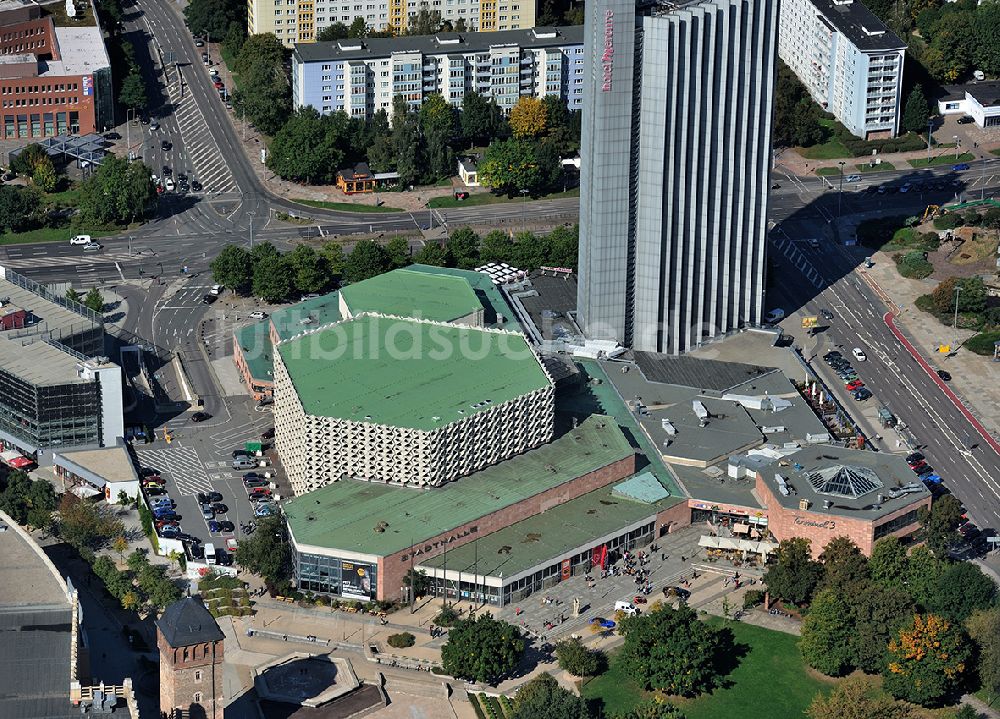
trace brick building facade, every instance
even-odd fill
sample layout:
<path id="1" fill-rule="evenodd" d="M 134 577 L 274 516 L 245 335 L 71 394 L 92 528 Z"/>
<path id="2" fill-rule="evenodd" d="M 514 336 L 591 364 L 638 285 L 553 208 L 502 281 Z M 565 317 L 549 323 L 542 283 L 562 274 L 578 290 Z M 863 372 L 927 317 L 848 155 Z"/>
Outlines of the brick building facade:
<path id="1" fill-rule="evenodd" d="M 93 25 L 56 26 L 52 15 L 44 14 L 41 6 L 28 4 L 0 10 L 0 137 L 6 139 L 41 138 L 70 133 L 81 134 L 101 132 L 113 123 L 113 104 L 110 61 L 106 52 L 100 27 Z"/>
<path id="2" fill-rule="evenodd" d="M 224 636 L 213 617 L 198 599 L 187 597 L 169 606 L 157 622 L 157 642 L 160 658 L 160 712 L 165 717 L 182 716 L 186 719 L 224 719 L 222 666 L 224 658 Z"/>
<path id="3" fill-rule="evenodd" d="M 851 539 L 865 556 L 870 556 L 875 541 L 885 536 L 905 536 L 914 532 L 918 527 L 917 513 L 921 507 L 930 507 L 931 497 L 927 494 L 918 496 L 910 503 L 872 519 L 822 511 L 817 505 L 804 502 L 799 508 L 791 509 L 782 505 L 764 478 L 759 475 L 756 482 L 756 490 L 762 502 L 767 508 L 768 529 L 778 541 L 795 537 L 810 539 L 813 558 L 818 558 L 824 548 L 832 539 L 843 536 Z"/>

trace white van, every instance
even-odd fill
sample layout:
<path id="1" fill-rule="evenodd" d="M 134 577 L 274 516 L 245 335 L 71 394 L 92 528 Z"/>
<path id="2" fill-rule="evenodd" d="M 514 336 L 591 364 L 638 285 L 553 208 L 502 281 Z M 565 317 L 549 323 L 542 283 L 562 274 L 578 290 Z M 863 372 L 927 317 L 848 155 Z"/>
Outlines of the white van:
<path id="1" fill-rule="evenodd" d="M 78 235 L 71 237 L 70 242 L 71 245 L 86 245 L 91 243 L 92 239 L 90 235 Z"/>
<path id="2" fill-rule="evenodd" d="M 216 549 L 213 543 L 207 543 L 204 547 L 204 554 L 205 562 L 210 565 L 214 565 L 217 564 L 217 558 Z"/>
<path id="3" fill-rule="evenodd" d="M 616 612 L 620 611 L 630 616 L 638 615 L 638 610 L 636 606 L 630 602 L 626 601 L 616 601 L 614 608 Z"/>

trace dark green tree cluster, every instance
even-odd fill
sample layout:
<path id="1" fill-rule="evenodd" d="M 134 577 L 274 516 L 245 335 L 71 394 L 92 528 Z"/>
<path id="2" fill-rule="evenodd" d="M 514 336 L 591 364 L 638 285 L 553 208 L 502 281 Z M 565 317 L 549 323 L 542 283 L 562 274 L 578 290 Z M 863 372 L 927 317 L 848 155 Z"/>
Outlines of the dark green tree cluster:
<path id="1" fill-rule="evenodd" d="M 821 111 L 818 105 L 813 101 L 804 85 L 800 82 L 794 73 L 782 60 L 778 59 L 774 98 L 773 144 L 777 147 L 808 147 L 824 141 L 826 133 L 819 123 Z"/>
<path id="2" fill-rule="evenodd" d="M 165 566 L 151 564 L 145 551 L 137 550 L 128 556 L 127 570 L 119 570 L 110 558 L 103 555 L 96 558 L 92 565 L 93 571 L 104 583 L 109 592 L 120 602 L 123 608 L 131 610 L 144 606 L 161 609 L 181 598 L 180 588 L 167 576 Z"/>
<path id="3" fill-rule="evenodd" d="M 600 675 L 607 667 L 607 658 L 604 652 L 587 648 L 580 639 L 576 637 L 559 642 L 556 646 L 555 652 L 560 668 L 576 676 L 583 677 Z"/>
<path id="4" fill-rule="evenodd" d="M 935 664 L 935 652 L 922 652 L 920 641 L 969 642 L 962 633 L 962 623 L 977 611 L 990 611 L 996 606 L 997 587 L 976 565 L 937 557 L 924 545 L 909 552 L 898 538 L 888 537 L 876 542 L 871 557 L 866 559 L 849 539 L 840 536 L 826 546 L 818 561 L 805 569 L 800 559 L 785 569 L 809 578 L 791 585 L 797 587 L 809 582 L 815 589 L 805 600 L 811 602 L 802 626 L 800 647 L 806 663 L 827 675 L 842 676 L 859 669 L 867 673 L 882 673 L 895 697 L 923 704 L 933 704 L 959 685 L 961 671 L 932 690 L 924 681 L 922 690 L 905 691 L 903 677 L 919 677 L 926 671 L 948 677 L 948 662 Z M 921 686 L 919 679 L 908 683 Z M 938 639 L 926 639 L 932 632 Z"/>
<path id="5" fill-rule="evenodd" d="M 539 235 L 526 231 L 512 236 L 507 232 L 495 230 L 482 237 L 467 227 L 456 230 L 452 233 L 443 247 L 430 242 L 413 257 L 414 261 L 423 264 L 470 269 L 488 262 L 506 262 L 523 270 L 530 271 L 542 266 L 577 268 L 578 226 L 554 228 L 548 235 Z"/>
<path id="6" fill-rule="evenodd" d="M 109 154 L 93 175 L 80 184 L 79 208 L 81 221 L 101 226 L 129 224 L 143 217 L 154 204 L 157 195 L 149 167 L 142 163 L 129 161 Z"/>
<path id="7" fill-rule="evenodd" d="M 272 136 L 280 130 L 292 114 L 290 80 L 285 69 L 286 50 L 278 39 L 271 33 L 249 36 L 242 44 L 232 69 L 241 78 L 238 87 L 233 94 L 234 105 L 237 111 L 262 132 Z"/>
<path id="8" fill-rule="evenodd" d="M 595 719 L 584 699 L 563 688 L 549 673 L 542 673 L 526 683 L 519 689 L 513 702 L 513 713 L 510 719 Z"/>
<path id="9" fill-rule="evenodd" d="M 364 17 L 359 16 L 354 18 L 350 26 L 338 21 L 324 27 L 317 32 L 316 40 L 321 42 L 330 41 L 334 41 L 346 38 L 362 38 L 368 36 L 368 29 Z"/>
<path id="10" fill-rule="evenodd" d="M 524 653 L 525 643 L 517 628 L 506 622 L 494 619 L 490 614 L 484 612 L 473 618 L 459 620 L 448 632 L 448 641 L 441 649 L 443 670 L 454 677 L 494 685 L 513 671 Z"/>
<path id="11" fill-rule="evenodd" d="M 214 281 L 242 295 L 252 294 L 269 302 L 278 302 L 286 299 L 295 292 L 312 293 L 324 290 L 333 284 L 334 278 L 325 257 L 308 245 L 300 245 L 290 252 L 282 254 L 270 242 L 262 242 L 255 245 L 252 250 L 236 245 L 226 245 L 210 264 Z"/>
<path id="12" fill-rule="evenodd" d="M 29 178 L 37 189 L 46 193 L 55 190 L 58 180 L 58 174 L 51 158 L 43 147 L 35 142 L 26 146 L 11 162 L 11 170 L 19 175 Z"/>
<path id="13" fill-rule="evenodd" d="M 48 528 L 51 524 L 52 512 L 56 509 L 57 499 L 51 483 L 43 480 L 32 480 L 26 473 L 15 470 L 8 473 L 5 479 L 0 479 L 0 508 L 19 524 L 38 529 Z"/>
<path id="14" fill-rule="evenodd" d="M 936 82 L 952 83 L 969 77 L 974 69 L 979 69 L 990 75 L 1000 74 L 1000 4 L 993 2 L 978 3 L 971 0 L 956 2 L 944 2 L 940 0 L 911 0 L 901 4 L 908 7 L 909 13 L 901 17 L 893 15 L 892 9 L 873 8 L 874 12 L 890 17 L 890 26 L 895 22 L 904 26 L 904 34 L 914 29 L 918 30 L 923 41 L 910 44 L 910 53 Z M 886 0 L 878 0 L 877 5 L 885 4 Z"/>
<path id="15" fill-rule="evenodd" d="M 730 630 L 717 628 L 698 620 L 696 612 L 683 603 L 676 609 L 666 606 L 650 609 L 647 613 L 623 618 L 619 631 L 625 638 L 617 659 L 622 669 L 646 690 L 656 690 L 670 695 L 695 696 L 710 691 L 719 685 L 721 678 L 719 658 L 731 654 L 734 646 Z"/>
<path id="16" fill-rule="evenodd" d="M 240 28 L 247 28 L 247 8 L 246 3 L 235 0 L 192 0 L 184 8 L 183 12 L 186 24 L 194 35 L 203 37 L 216 42 L 227 40 L 233 27 Z M 238 47 L 230 49 L 238 52 Z"/>
<path id="17" fill-rule="evenodd" d="M 391 135 L 385 111 L 380 111 L 369 121 L 349 117 L 344 111 L 322 115 L 310 106 L 293 113 L 275 135 L 271 143 L 267 160 L 268 167 L 278 175 L 286 179 L 316 184 L 334 182 L 338 171 L 365 159 L 369 148 L 375 146 L 380 138 L 387 138 Z M 384 167 L 374 163 L 374 171 L 382 171 Z"/>
<path id="18" fill-rule="evenodd" d="M 83 555 L 88 557 L 95 550 L 100 548 L 125 532 L 123 524 L 110 507 L 81 499 L 70 491 L 61 496 L 58 508 L 57 520 L 54 526 L 54 533 Z"/>
<path id="19" fill-rule="evenodd" d="M 288 590 L 293 568 L 291 550 L 286 526 L 283 519 L 277 516 L 264 517 L 258 522 L 256 531 L 248 538 L 241 540 L 237 547 L 235 561 L 243 569 L 261 576 L 270 589 L 284 592 Z"/>
<path id="20" fill-rule="evenodd" d="M 0 190 L 0 232 L 19 232 L 36 225 L 39 221 L 40 196 L 34 188 L 11 185 L 1 185 Z"/>
<path id="21" fill-rule="evenodd" d="M 918 133 L 927 131 L 928 121 L 931 116 L 930 107 L 921 85 L 917 84 L 911 90 L 905 103 L 900 125 L 904 131 Z"/>

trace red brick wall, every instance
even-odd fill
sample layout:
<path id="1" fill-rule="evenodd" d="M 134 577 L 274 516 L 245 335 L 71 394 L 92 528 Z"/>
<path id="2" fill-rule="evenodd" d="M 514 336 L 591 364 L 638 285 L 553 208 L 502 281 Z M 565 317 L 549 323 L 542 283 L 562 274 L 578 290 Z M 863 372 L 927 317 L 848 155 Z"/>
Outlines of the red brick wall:
<path id="1" fill-rule="evenodd" d="M 827 543 L 837 537 L 845 536 L 852 540 L 866 556 L 870 556 L 874 541 L 875 522 L 807 510 L 785 509 L 759 475 L 756 482 L 757 493 L 767 508 L 768 528 L 779 541 L 793 537 L 803 537 L 811 540 L 811 548 L 814 559 L 818 557 Z M 930 506 L 930 498 L 926 497 L 916 501 L 894 512 L 878 519 L 878 526 L 921 506 Z M 892 534 L 896 536 L 903 536 L 914 531 L 914 524 Z M 815 524 L 802 524 L 808 521 Z"/>
<path id="2" fill-rule="evenodd" d="M 687 503 L 683 501 L 657 514 L 654 530 L 654 538 L 662 535 L 676 531 L 691 524 L 691 511 Z"/>
<path id="3" fill-rule="evenodd" d="M 18 309 L 3 315 L 0 319 L 0 330 L 6 331 L 7 330 L 24 328 L 27 317 L 27 312 L 22 309 Z"/>
<path id="4" fill-rule="evenodd" d="M 245 385 L 255 400 L 259 400 L 273 394 L 273 381 L 254 380 L 245 359 L 242 347 L 240 345 L 238 339 L 234 336 L 233 341 L 234 361 Z M 254 390 L 255 385 L 267 388 L 266 392 L 261 392 Z"/>
<path id="5" fill-rule="evenodd" d="M 59 59 L 57 44 L 53 41 L 54 35 L 54 27 L 51 17 L 46 17 L 15 24 L 0 26 L 0 54 L 32 54 L 36 56 L 49 55 L 55 59 Z"/>
<path id="6" fill-rule="evenodd" d="M 160 711 L 170 715 L 176 707 L 197 716 L 203 716 L 207 719 L 224 719 L 224 707 L 222 670 L 224 657 L 224 641 L 175 648 L 170 646 L 158 629 L 157 634 L 157 644 L 160 656 Z M 200 703 L 195 700 L 196 692 L 202 695 Z M 188 652 L 186 660 L 184 654 L 185 648 Z"/>
<path id="7" fill-rule="evenodd" d="M 444 552 L 444 544 L 433 547 L 434 543 L 450 537 L 456 538 L 446 546 L 454 548 L 533 516 L 587 493 L 621 480 L 635 473 L 635 456 L 633 455 L 536 495 L 484 517 L 467 523 L 424 542 L 417 548 L 424 551 L 413 558 L 415 564 Z M 398 598 L 399 588 L 403 586 L 403 579 L 410 566 L 409 549 L 378 559 L 378 599 Z M 460 536 L 475 526 L 476 531 L 465 536 Z"/>

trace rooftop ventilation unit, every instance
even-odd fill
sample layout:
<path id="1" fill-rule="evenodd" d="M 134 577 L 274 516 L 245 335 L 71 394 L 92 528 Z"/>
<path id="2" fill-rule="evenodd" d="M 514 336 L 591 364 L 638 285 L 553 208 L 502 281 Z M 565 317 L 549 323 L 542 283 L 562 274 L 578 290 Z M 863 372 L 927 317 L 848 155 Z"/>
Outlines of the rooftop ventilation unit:
<path id="1" fill-rule="evenodd" d="M 704 404 L 698 400 L 692 400 L 692 408 L 699 421 L 699 426 L 703 427 L 707 426 L 710 414 Z"/>

